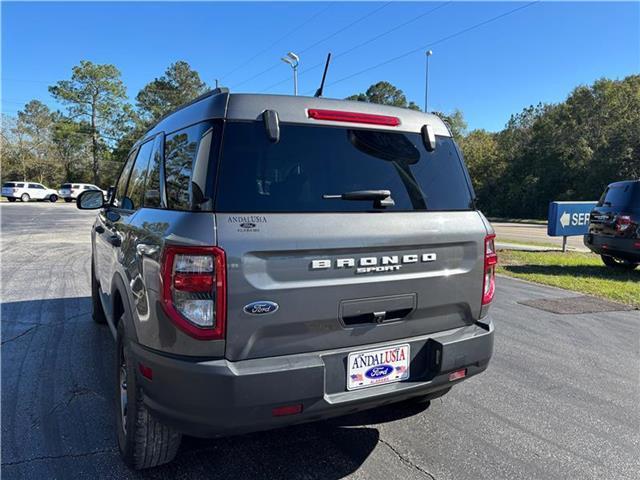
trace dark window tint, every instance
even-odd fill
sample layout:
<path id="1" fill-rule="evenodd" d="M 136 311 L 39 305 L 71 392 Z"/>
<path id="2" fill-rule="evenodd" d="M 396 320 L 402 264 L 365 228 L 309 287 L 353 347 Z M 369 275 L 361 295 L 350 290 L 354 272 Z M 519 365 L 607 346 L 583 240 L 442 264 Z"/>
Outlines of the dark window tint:
<path id="1" fill-rule="evenodd" d="M 15 184 L 11 182 L 7 182 L 3 184 L 3 187 L 15 187 Z"/>
<path id="2" fill-rule="evenodd" d="M 113 205 L 116 207 L 125 208 L 122 204 L 125 196 L 128 179 L 136 157 L 137 150 L 136 148 L 129 156 L 122 170 L 119 178 L 116 185 L 116 189 L 113 201 Z"/>
<path id="3" fill-rule="evenodd" d="M 615 207 L 635 209 L 640 208 L 640 182 L 630 182 L 609 186 L 602 196 L 599 202 L 599 206 Z"/>
<path id="4" fill-rule="evenodd" d="M 372 210 L 374 201 L 348 201 L 322 198 L 325 194 L 333 195 L 362 190 L 389 190 L 396 204 L 387 211 L 428 210 L 465 210 L 471 208 L 472 200 L 462 164 L 451 138 L 438 137 L 435 151 L 427 153 L 420 134 L 330 127 L 316 127 L 282 124 L 279 144 L 271 143 L 268 139 L 262 122 L 230 122 L 225 128 L 216 209 L 223 212 L 359 212 Z"/>
<path id="5" fill-rule="evenodd" d="M 151 156 L 147 173 L 146 180 L 143 203 L 145 207 L 157 208 L 161 206 L 160 185 L 160 168 L 162 161 L 162 138 L 160 135 L 156 140 Z"/>
<path id="6" fill-rule="evenodd" d="M 187 210 L 191 208 L 191 179 L 194 160 L 196 159 L 201 141 L 208 131 L 212 128 L 209 122 L 204 122 L 173 133 L 167 136 L 165 142 L 165 172 L 168 207 L 172 209 Z"/>
<path id="7" fill-rule="evenodd" d="M 77 189 L 79 188 L 79 185 L 73 185 L 72 188 Z"/>
<path id="8" fill-rule="evenodd" d="M 131 209 L 135 209 L 140 208 L 142 201 L 142 194 L 144 190 L 144 185 L 146 177 L 146 173 L 152 149 L 155 141 L 151 140 L 142 145 L 139 149 L 134 166 L 131 173 L 127 189 L 126 197 L 123 201 L 122 208 Z"/>
<path id="9" fill-rule="evenodd" d="M 41 185 L 37 184 L 29 184 L 29 188 L 39 189 L 43 189 L 45 188 Z"/>
<path id="10" fill-rule="evenodd" d="M 24 188 L 25 184 L 23 183 L 17 183 L 14 185 L 18 188 Z"/>
<path id="11" fill-rule="evenodd" d="M 71 188 L 71 184 L 67 183 L 61 185 L 60 189 L 69 189 Z"/>

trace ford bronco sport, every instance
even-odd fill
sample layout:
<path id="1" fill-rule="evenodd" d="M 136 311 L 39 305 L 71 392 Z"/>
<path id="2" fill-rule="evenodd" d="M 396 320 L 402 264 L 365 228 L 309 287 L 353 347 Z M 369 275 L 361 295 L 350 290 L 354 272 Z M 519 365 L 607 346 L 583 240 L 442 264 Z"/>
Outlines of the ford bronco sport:
<path id="1" fill-rule="evenodd" d="M 82 192 L 77 208 L 99 210 L 92 232 L 91 282 L 95 322 L 107 323 L 117 343 L 116 395 L 118 443 L 125 463 L 137 469 L 169 462 L 175 455 L 182 435 L 213 437 L 263 430 L 332 417 L 399 401 L 426 401 L 445 394 L 453 385 L 486 369 L 493 350 L 493 325 L 488 312 L 495 290 L 494 267 L 497 260 L 492 227 L 475 207 L 472 186 L 460 152 L 445 124 L 436 116 L 388 106 L 319 98 L 242 94 L 217 89 L 164 117 L 135 144 L 106 203 L 99 192 Z"/>

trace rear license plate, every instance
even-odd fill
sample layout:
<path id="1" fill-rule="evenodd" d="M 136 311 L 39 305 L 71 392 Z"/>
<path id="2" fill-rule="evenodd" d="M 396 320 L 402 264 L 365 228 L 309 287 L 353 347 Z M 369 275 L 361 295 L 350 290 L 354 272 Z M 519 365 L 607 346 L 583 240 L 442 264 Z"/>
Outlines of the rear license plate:
<path id="1" fill-rule="evenodd" d="M 405 380 L 409 378 L 410 345 L 406 344 L 358 352 L 353 352 L 348 355 L 347 372 L 347 390 L 354 390 L 362 388 Z"/>

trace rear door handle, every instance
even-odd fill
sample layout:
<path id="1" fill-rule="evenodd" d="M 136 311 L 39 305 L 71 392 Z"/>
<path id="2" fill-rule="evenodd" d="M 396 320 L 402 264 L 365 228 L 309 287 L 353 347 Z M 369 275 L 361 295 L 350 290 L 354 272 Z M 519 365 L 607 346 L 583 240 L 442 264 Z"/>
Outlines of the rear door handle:
<path id="1" fill-rule="evenodd" d="M 100 234 L 104 233 L 105 229 L 101 226 L 99 225 L 94 228 L 94 230 L 99 234 Z"/>
<path id="2" fill-rule="evenodd" d="M 158 246 L 141 243 L 136 246 L 136 251 L 139 256 L 151 256 L 155 254 L 158 250 Z"/>

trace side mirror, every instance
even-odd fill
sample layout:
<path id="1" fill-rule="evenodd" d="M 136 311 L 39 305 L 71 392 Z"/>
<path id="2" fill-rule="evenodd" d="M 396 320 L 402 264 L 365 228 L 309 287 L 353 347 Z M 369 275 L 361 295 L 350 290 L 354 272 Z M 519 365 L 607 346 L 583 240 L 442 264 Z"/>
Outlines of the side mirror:
<path id="1" fill-rule="evenodd" d="M 83 192 L 77 197 L 76 204 L 77 208 L 83 210 L 90 210 L 102 208 L 105 204 L 102 191 L 92 190 L 88 190 Z"/>
<path id="2" fill-rule="evenodd" d="M 424 124 L 422 128 L 422 137 L 424 145 L 427 151 L 431 152 L 435 150 L 436 146 L 436 139 L 434 131 L 432 126 L 428 124 Z"/>

